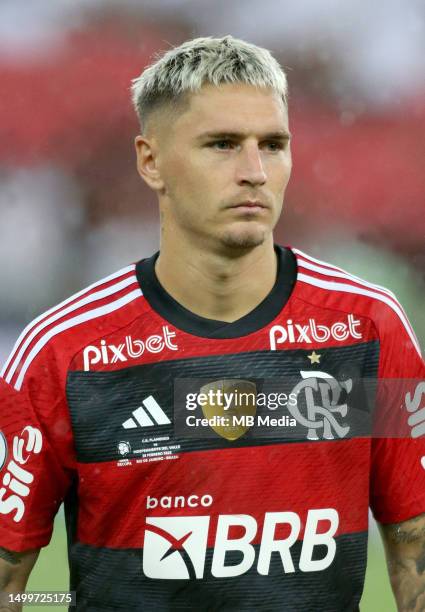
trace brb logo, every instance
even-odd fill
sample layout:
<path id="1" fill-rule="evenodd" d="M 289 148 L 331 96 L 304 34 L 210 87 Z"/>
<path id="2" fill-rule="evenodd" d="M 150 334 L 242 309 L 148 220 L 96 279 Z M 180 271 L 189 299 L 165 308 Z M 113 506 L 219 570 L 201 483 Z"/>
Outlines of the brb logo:
<path id="1" fill-rule="evenodd" d="M 289 574 L 296 571 L 290 548 L 296 543 L 301 531 L 301 518 L 293 511 L 265 513 L 257 557 L 256 549 L 252 543 L 257 536 L 258 526 L 255 518 L 248 514 L 219 515 L 211 565 L 211 575 L 216 578 L 229 578 L 245 574 L 256 564 L 257 573 L 268 576 L 273 552 L 280 555 L 283 572 Z M 143 572 L 148 578 L 189 580 L 204 578 L 208 537 L 210 526 L 210 516 L 198 516 L 180 517 L 147 517 L 146 522 L 143 559 Z M 338 512 L 332 508 L 309 510 L 307 516 L 299 561 L 299 570 L 303 572 L 321 571 L 330 566 L 336 554 L 336 542 L 334 538 L 339 522 Z M 275 534 L 282 524 L 290 532 L 284 539 L 275 539 Z M 225 564 L 226 555 L 233 552 L 237 554 L 238 563 Z M 235 528 L 242 528 L 244 535 L 238 538 L 230 538 L 229 533 Z M 318 529 L 319 521 L 328 523 L 328 530 L 323 530 L 323 522 Z"/>
<path id="2" fill-rule="evenodd" d="M 297 403 L 288 403 L 288 410 L 297 421 L 308 429 L 307 440 L 319 440 L 318 430 L 322 430 L 323 439 L 334 439 L 333 430 L 340 439 L 348 434 L 350 427 L 341 425 L 335 417 L 336 412 L 342 417 L 346 417 L 348 410 L 347 404 L 337 405 L 343 390 L 350 394 L 352 387 L 352 380 L 350 379 L 340 382 L 326 372 L 316 371 L 301 371 L 302 381 L 295 386 L 291 393 L 297 397 Z M 306 416 L 303 415 L 299 407 L 300 396 L 306 408 Z M 315 399 L 315 395 L 320 394 L 320 406 Z"/>
<path id="3" fill-rule="evenodd" d="M 119 362 L 126 362 L 130 359 L 137 359 L 146 352 L 153 353 L 160 353 L 166 347 L 174 351 L 178 350 L 178 346 L 171 340 L 176 337 L 176 333 L 169 330 L 168 326 L 162 326 L 162 335 L 154 334 L 143 340 L 138 339 L 134 340 L 131 336 L 126 336 L 125 342 L 118 345 L 106 344 L 105 340 L 101 340 L 100 347 L 92 345 L 87 346 L 83 352 L 84 371 L 90 371 L 90 366 L 100 362 L 105 365 L 112 364 Z"/>
<path id="4" fill-rule="evenodd" d="M 42 448 L 42 433 L 36 428 L 27 425 L 23 430 L 19 436 L 15 436 L 13 440 L 13 457 L 8 464 L 2 482 L 4 486 L 0 490 L 0 513 L 5 514 L 15 511 L 15 514 L 13 518 L 15 522 L 20 522 L 25 512 L 25 505 L 23 499 L 29 495 L 30 491 L 29 485 L 33 482 L 34 477 L 28 469 L 21 467 L 26 464 L 32 454 L 39 454 Z M 5 440 L 2 441 L 1 448 L 2 457 L 4 456 Z M 5 497 L 10 491 L 14 494 Z"/>
<path id="5" fill-rule="evenodd" d="M 277 345 L 287 342 L 292 343 L 305 343 L 310 344 L 314 342 L 323 343 L 327 341 L 331 338 L 340 342 L 347 340 L 350 336 L 355 339 L 362 339 L 362 334 L 355 330 L 362 324 L 360 320 L 355 319 L 353 315 L 349 314 L 346 321 L 339 321 L 334 323 L 329 327 L 325 325 L 317 325 L 314 319 L 310 318 L 308 324 L 302 325 L 295 323 L 290 319 L 287 322 L 286 326 L 279 325 L 275 325 L 271 328 L 269 333 L 270 347 L 273 351 L 277 349 Z"/>

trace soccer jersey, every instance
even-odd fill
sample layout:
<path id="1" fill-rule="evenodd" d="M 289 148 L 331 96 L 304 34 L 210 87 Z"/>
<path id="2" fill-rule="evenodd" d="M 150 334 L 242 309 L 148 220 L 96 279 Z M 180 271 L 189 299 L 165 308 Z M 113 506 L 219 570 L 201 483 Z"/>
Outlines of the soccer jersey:
<path id="1" fill-rule="evenodd" d="M 154 275 L 158 253 L 97 282 L 37 318 L 22 332 L 0 375 L 0 546 L 19 552 L 49 545 L 55 513 L 64 500 L 68 538 L 71 590 L 76 590 L 77 610 L 170 610 L 324 612 L 358 610 L 366 566 L 368 506 L 383 524 L 403 521 L 425 512 L 425 450 L 420 409 L 425 407 L 425 370 L 417 340 L 402 309 L 392 293 L 294 249 L 275 247 L 279 269 L 273 290 L 252 312 L 232 323 L 206 319 L 190 312 L 170 297 Z M 372 385 L 378 378 L 395 383 L 383 392 Z"/>

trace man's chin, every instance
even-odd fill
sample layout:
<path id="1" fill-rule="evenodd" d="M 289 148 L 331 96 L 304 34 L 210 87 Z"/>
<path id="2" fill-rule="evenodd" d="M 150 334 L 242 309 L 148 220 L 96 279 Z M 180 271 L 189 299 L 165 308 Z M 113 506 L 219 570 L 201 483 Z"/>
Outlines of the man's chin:
<path id="1" fill-rule="evenodd" d="M 226 232 L 220 237 L 220 241 L 223 246 L 229 249 L 240 250 L 252 249 L 263 244 L 267 237 L 268 233 L 262 228 L 250 228 L 249 230 L 231 231 Z"/>

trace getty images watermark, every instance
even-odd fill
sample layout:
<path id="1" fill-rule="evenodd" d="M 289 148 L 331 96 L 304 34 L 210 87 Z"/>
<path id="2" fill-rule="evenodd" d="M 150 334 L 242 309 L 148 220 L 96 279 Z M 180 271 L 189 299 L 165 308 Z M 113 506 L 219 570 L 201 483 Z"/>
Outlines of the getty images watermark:
<path id="1" fill-rule="evenodd" d="M 230 379 L 210 382 L 202 386 L 199 392 L 187 392 L 185 406 L 188 413 L 185 418 L 185 427 L 193 429 L 205 429 L 207 434 L 211 431 L 229 440 L 235 440 L 243 436 L 252 428 L 296 427 L 297 421 L 288 414 L 282 413 L 277 417 L 272 415 L 274 410 L 287 408 L 288 404 L 296 405 L 297 399 L 295 394 L 289 395 L 283 392 L 267 392 L 257 391 L 257 383 L 247 380 Z M 257 413 L 258 409 L 265 409 Z M 201 412 L 203 416 L 198 416 Z"/>
<path id="2" fill-rule="evenodd" d="M 200 408 L 205 416 L 199 417 L 194 414 L 187 414 L 185 423 L 190 427 L 229 426 L 238 427 L 253 426 L 255 422 L 262 425 L 296 426 L 296 421 L 287 414 L 283 414 L 277 419 L 270 414 L 256 414 L 257 408 L 263 407 L 271 411 L 286 407 L 290 404 L 296 407 L 297 397 L 295 393 L 288 395 L 283 392 L 257 392 L 256 384 L 250 381 L 235 379 L 215 381 L 202 386 L 199 392 L 193 392 L 186 395 L 185 407 L 188 412 L 199 412 Z"/>
<path id="3" fill-rule="evenodd" d="M 287 438 L 330 439 L 345 437 L 348 433 L 349 427 L 345 420 L 348 413 L 348 407 L 345 401 L 347 393 L 352 389 L 352 384 L 344 381 L 339 382 L 327 373 L 314 371 L 314 378 L 309 371 L 301 371 L 300 377 L 289 377 L 276 379 L 248 379 L 226 378 L 213 380 L 199 379 L 182 379 L 175 381 L 175 421 L 176 433 L 188 438 L 223 438 L 233 441 L 243 437 Z M 316 391 L 321 397 L 320 403 L 313 395 Z"/>
<path id="4" fill-rule="evenodd" d="M 384 379 L 343 376 L 334 376 L 328 372 L 315 370 L 301 370 L 299 375 L 276 379 L 244 379 L 240 378 L 194 379 L 177 379 L 174 386 L 174 424 L 176 434 L 186 438 L 222 438 L 233 441 L 243 438 L 270 438 L 278 440 L 333 440 L 356 437 L 378 437 L 413 438 L 425 434 L 425 382 L 415 379 Z"/>

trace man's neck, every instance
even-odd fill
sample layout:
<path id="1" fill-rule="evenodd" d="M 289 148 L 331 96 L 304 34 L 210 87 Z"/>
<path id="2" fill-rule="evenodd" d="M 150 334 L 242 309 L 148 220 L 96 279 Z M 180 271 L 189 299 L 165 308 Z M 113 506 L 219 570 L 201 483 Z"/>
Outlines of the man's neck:
<path id="1" fill-rule="evenodd" d="M 275 284 L 277 273 L 277 258 L 272 240 L 237 257 L 224 254 L 210 253 L 203 250 L 181 249 L 163 244 L 155 268 L 155 272 L 159 281 L 164 288 L 174 299 L 191 312 L 209 319 L 232 322 L 237 320 L 250 312 L 264 300 Z"/>

